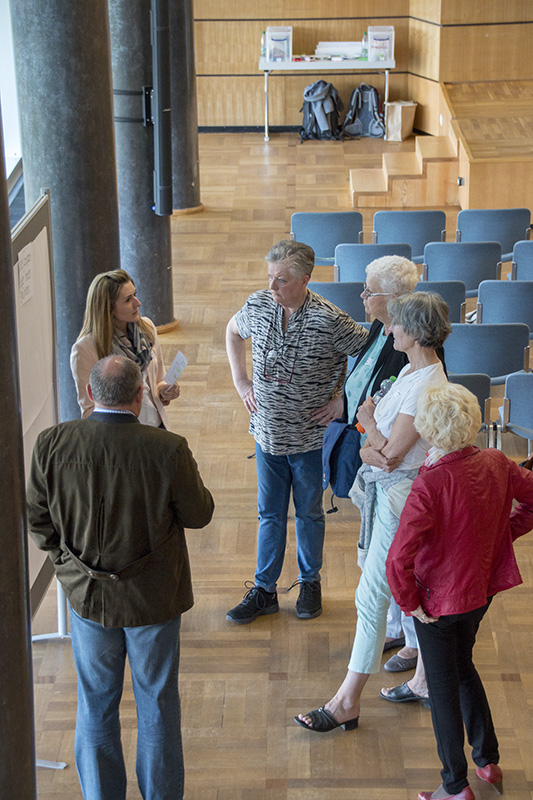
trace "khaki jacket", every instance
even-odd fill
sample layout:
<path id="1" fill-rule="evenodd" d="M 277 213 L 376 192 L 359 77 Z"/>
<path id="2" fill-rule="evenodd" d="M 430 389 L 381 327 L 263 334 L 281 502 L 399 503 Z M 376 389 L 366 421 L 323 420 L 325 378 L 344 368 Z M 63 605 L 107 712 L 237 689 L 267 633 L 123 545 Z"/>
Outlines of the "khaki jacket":
<path id="1" fill-rule="evenodd" d="M 83 418 L 88 417 L 94 409 L 94 404 L 87 395 L 86 387 L 89 382 L 90 374 L 93 367 L 99 359 L 92 336 L 86 335 L 75 342 L 71 349 L 70 360 L 71 371 L 76 385 L 78 402 Z M 166 429 L 170 431 L 170 423 L 159 394 L 159 389 L 164 380 L 166 372 L 160 344 L 154 324 L 148 317 L 142 318 L 153 330 L 155 341 L 152 352 L 152 359 L 148 367 L 147 374 L 148 383 L 154 404 Z"/>
<path id="2" fill-rule="evenodd" d="M 158 428 L 140 424 L 134 415 L 126 413 L 107 413 L 96 411 L 86 420 L 76 420 L 54 426 L 40 433 L 34 449 L 27 495 L 30 534 L 39 548 L 48 552 L 56 572 L 73 608 L 81 617 L 95 621 L 106 627 L 123 627 L 155 624 L 174 619 L 193 605 L 190 570 L 184 528 L 201 528 L 209 523 L 215 506 L 211 494 L 204 486 L 193 457 L 184 438 Z"/>

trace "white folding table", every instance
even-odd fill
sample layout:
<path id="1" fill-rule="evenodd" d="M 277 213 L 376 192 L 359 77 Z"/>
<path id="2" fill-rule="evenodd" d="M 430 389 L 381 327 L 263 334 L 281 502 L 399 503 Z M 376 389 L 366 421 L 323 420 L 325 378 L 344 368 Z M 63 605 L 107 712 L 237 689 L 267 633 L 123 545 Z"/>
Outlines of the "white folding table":
<path id="1" fill-rule="evenodd" d="M 264 71 L 265 115 L 265 132 L 264 141 L 269 142 L 269 118 L 268 95 L 268 77 L 272 71 L 296 72 L 303 71 L 321 72 L 326 71 L 348 71 L 379 72 L 385 74 L 385 90 L 384 94 L 385 110 L 385 123 L 386 121 L 386 113 L 389 91 L 389 71 L 395 68 L 395 61 L 364 61 L 357 59 L 344 59 L 340 61 L 321 59 L 310 61 L 270 61 L 262 56 L 259 61 L 259 70 Z"/>

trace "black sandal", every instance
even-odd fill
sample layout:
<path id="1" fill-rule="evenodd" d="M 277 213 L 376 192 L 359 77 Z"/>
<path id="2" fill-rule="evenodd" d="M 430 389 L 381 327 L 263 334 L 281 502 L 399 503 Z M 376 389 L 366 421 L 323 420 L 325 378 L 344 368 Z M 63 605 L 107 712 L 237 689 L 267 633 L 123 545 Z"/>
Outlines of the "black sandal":
<path id="1" fill-rule="evenodd" d="M 294 721 L 305 729 L 317 732 L 328 732 L 338 727 L 342 727 L 345 731 L 354 730 L 358 727 L 358 717 L 348 720 L 343 723 L 339 723 L 329 711 L 323 706 L 306 714 L 311 720 L 311 724 L 307 724 L 296 716 L 294 717 Z"/>

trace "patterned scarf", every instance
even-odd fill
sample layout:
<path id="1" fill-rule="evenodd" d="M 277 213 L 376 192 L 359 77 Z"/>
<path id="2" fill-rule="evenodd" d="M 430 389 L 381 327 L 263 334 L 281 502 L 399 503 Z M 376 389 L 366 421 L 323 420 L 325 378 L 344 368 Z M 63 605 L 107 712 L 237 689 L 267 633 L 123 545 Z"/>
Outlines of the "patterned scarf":
<path id="1" fill-rule="evenodd" d="M 125 334 L 115 327 L 112 345 L 112 353 L 116 355 L 125 356 L 129 358 L 139 365 L 141 372 L 145 375 L 152 357 L 152 344 L 148 336 L 140 330 L 140 326 L 136 323 L 128 323 L 127 330 Z"/>

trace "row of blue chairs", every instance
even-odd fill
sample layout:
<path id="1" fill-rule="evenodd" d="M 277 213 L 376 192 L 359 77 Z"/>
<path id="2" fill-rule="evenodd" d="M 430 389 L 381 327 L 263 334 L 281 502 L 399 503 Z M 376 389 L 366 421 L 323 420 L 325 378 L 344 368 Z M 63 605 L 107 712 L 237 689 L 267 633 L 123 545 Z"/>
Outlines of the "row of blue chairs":
<path id="1" fill-rule="evenodd" d="M 507 374 L 525 369 L 529 372 L 529 355 L 530 329 L 527 324 L 520 322 L 504 322 L 476 324 L 468 324 L 460 322 L 452 322 L 452 332 L 446 341 L 444 346 L 447 368 L 451 373 L 481 373 L 488 374 L 493 385 L 503 384 Z M 359 322 L 368 322 L 365 318 L 364 306 L 360 295 L 363 289 L 363 282 L 338 283 L 334 282 L 309 282 L 309 288 L 332 302 Z M 437 286 L 421 282 L 415 288 L 419 291 L 433 291 L 438 287 L 440 295 L 445 298 L 447 287 L 442 284 Z M 502 282 L 494 282 L 505 288 L 510 285 Z"/>
<path id="2" fill-rule="evenodd" d="M 365 309 L 361 294 L 364 288 L 364 281 L 334 282 L 309 281 L 308 288 L 328 300 L 347 313 L 358 322 L 369 321 L 366 317 Z M 450 310 L 450 322 L 465 322 L 465 285 L 460 281 L 429 282 L 420 280 L 414 291 L 426 291 L 438 293 L 446 302 Z"/>
<path id="3" fill-rule="evenodd" d="M 467 242 L 458 243 L 434 242 L 425 244 L 422 261 L 422 281 L 444 281 L 459 280 L 465 282 L 467 298 L 476 296 L 480 282 L 484 280 L 498 280 L 501 276 L 501 246 L 498 241 L 473 243 Z M 411 259 L 411 251 L 409 245 L 400 243 L 378 244 L 355 244 L 341 243 L 335 249 L 334 279 L 341 281 L 365 280 L 366 267 L 372 260 L 387 255 L 398 255 Z"/>
<path id="4" fill-rule="evenodd" d="M 479 283 L 483 280 L 499 279 L 501 272 L 501 245 L 497 242 L 486 241 L 474 243 L 462 242 L 458 243 L 436 242 L 425 245 L 422 267 L 422 276 L 424 280 L 464 280 L 467 286 L 468 296 L 475 296 Z M 362 244 L 342 243 L 336 246 L 334 253 L 334 279 L 342 281 L 357 280 L 364 280 L 366 267 L 372 260 L 387 255 L 397 255 L 411 259 L 412 249 L 407 243 L 391 243 L 385 244 Z M 511 271 L 507 277 L 511 280 L 533 280 L 533 240 L 521 240 L 515 244 L 512 252 Z"/>
<path id="5" fill-rule="evenodd" d="M 525 323 L 530 329 L 530 338 L 533 338 L 533 281 L 519 281 L 507 282 L 496 280 L 485 280 L 480 283 L 475 323 Z M 366 320 L 364 305 L 361 295 L 364 287 L 364 281 L 323 282 L 313 281 L 308 284 L 310 289 L 336 305 L 358 322 Z M 445 281 L 420 281 L 414 291 L 428 291 L 440 294 L 448 305 L 450 312 L 450 322 L 455 323 L 464 323 L 467 292 L 464 282 L 455 280 Z"/>
<path id="6" fill-rule="evenodd" d="M 491 422 L 491 381 L 489 376 L 481 373 L 460 375 L 454 374 L 449 374 L 449 381 L 465 386 L 476 396 L 481 409 L 482 419 L 481 432 L 485 433 L 487 446 L 496 446 L 499 450 L 503 449 L 503 434 L 508 431 L 528 440 L 528 456 L 533 455 L 533 404 L 531 400 L 533 393 L 533 372 L 517 372 L 506 376 L 503 403 L 499 410 L 498 420 Z"/>
<path id="7" fill-rule="evenodd" d="M 345 243 L 363 243 L 363 220 L 360 212 L 295 212 L 291 218 L 291 238 L 308 244 L 315 250 L 316 264 L 334 264 L 335 246 Z M 425 245 L 431 242 L 444 242 L 446 237 L 446 215 L 440 210 L 397 211 L 385 210 L 374 213 L 372 240 L 373 244 L 406 243 L 411 247 L 411 258 L 416 263 L 423 263 Z M 466 209 L 459 212 L 457 219 L 456 242 L 496 241 L 500 243 L 503 261 L 511 260 L 513 248 L 516 242 L 529 239 L 531 228 L 531 214 L 528 208 L 510 209 Z"/>

